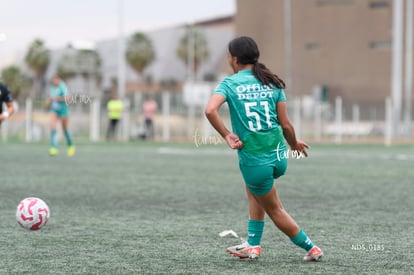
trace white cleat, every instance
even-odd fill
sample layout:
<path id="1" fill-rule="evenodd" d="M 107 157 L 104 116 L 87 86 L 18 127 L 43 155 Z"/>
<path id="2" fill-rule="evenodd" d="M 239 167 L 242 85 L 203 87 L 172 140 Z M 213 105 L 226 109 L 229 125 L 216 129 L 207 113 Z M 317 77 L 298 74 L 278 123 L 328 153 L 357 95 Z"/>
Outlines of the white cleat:
<path id="1" fill-rule="evenodd" d="M 314 246 L 308 253 L 304 258 L 305 261 L 320 261 L 323 255 L 323 251 L 317 246 Z"/>
<path id="2" fill-rule="evenodd" d="M 246 240 L 244 243 L 231 247 L 227 248 L 227 253 L 231 254 L 232 255 L 241 259 L 258 259 L 260 255 L 261 251 L 261 247 L 259 246 L 250 246 Z"/>

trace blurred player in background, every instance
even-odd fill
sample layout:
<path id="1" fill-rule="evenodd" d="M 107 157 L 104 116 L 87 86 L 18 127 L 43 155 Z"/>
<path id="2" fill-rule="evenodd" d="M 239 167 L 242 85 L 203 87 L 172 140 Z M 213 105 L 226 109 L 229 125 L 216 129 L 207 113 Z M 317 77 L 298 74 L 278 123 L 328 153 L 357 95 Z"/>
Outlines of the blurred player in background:
<path id="1" fill-rule="evenodd" d="M 13 98 L 8 88 L 5 84 L 1 83 L 0 84 L 0 123 L 5 120 L 12 115 L 15 111 L 15 106 L 13 102 Z M 5 103 L 7 108 L 6 110 L 3 110 L 3 103 Z"/>
<path id="2" fill-rule="evenodd" d="M 154 122 L 153 122 L 155 114 L 157 111 L 158 107 L 156 101 L 149 95 L 145 95 L 145 100 L 143 106 L 144 117 L 145 123 L 145 137 L 149 139 L 153 139 L 154 135 Z"/>
<path id="3" fill-rule="evenodd" d="M 58 75 L 54 75 L 52 79 L 52 83 L 49 96 L 47 103 L 50 107 L 51 113 L 50 127 L 51 131 L 51 148 L 49 149 L 49 153 L 51 156 L 55 156 L 59 154 L 57 143 L 57 125 L 59 119 L 62 125 L 63 132 L 65 136 L 67 143 L 67 155 L 72 157 L 75 153 L 75 147 L 73 146 L 72 139 L 70 133 L 68 129 L 68 124 L 69 108 L 67 103 L 68 91 L 67 87 Z"/>
<path id="4" fill-rule="evenodd" d="M 259 258 L 261 251 L 260 243 L 264 227 L 265 212 L 280 230 L 287 235 L 294 244 L 306 250 L 307 254 L 303 260 L 310 261 L 318 261 L 323 255 L 322 250 L 314 244 L 283 207 L 273 180 L 285 174 L 287 166 L 287 148 L 285 139 L 290 146 L 291 150 L 303 156 L 307 156 L 306 148 L 310 148 L 307 144 L 296 138 L 294 129 L 287 115 L 286 100 L 284 91 L 285 85 L 283 81 L 258 61 L 259 57 L 259 50 L 254 40 L 248 37 L 240 37 L 230 41 L 228 48 L 229 52 L 228 59 L 235 74 L 224 79 L 218 86 L 207 104 L 205 112 L 208 119 L 212 125 L 226 141 L 230 148 L 238 149 L 239 165 L 245 182 L 249 206 L 248 235 L 247 241 L 241 244 L 227 249 L 228 253 L 243 259 Z M 233 133 L 229 130 L 225 126 L 218 112 L 222 104 L 227 101 L 229 108 Z"/>
<path id="5" fill-rule="evenodd" d="M 114 138 L 116 133 L 117 126 L 122 115 L 122 112 L 124 108 L 123 103 L 118 97 L 115 93 L 112 98 L 108 101 L 107 105 L 107 109 L 108 113 L 109 123 L 106 137 L 108 141 Z"/>

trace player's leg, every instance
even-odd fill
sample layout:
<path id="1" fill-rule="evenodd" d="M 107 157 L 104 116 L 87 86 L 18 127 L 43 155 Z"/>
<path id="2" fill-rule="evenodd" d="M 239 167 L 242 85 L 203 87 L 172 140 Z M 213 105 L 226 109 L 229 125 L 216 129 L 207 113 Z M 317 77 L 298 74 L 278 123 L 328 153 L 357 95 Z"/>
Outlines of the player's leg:
<path id="1" fill-rule="evenodd" d="M 249 210 L 248 233 L 248 240 L 247 240 L 250 245 L 255 246 L 260 245 L 261 240 L 264 229 L 264 222 L 265 212 L 263 208 L 257 201 L 246 185 L 246 191 L 248 199 L 249 206 Z"/>
<path id="2" fill-rule="evenodd" d="M 67 151 L 67 155 L 69 156 L 73 156 L 75 152 L 75 148 L 73 145 L 71 136 L 70 132 L 68 128 L 68 123 L 69 121 L 68 116 L 65 116 L 61 117 L 62 128 L 66 139 L 68 148 Z"/>
<path id="3" fill-rule="evenodd" d="M 267 194 L 260 196 L 256 195 L 254 196 L 258 203 L 263 206 L 264 209 L 276 226 L 284 233 L 291 238 L 297 235 L 299 231 L 299 227 L 290 215 L 286 211 L 283 206 L 276 191 L 276 187 L 274 185 L 271 190 Z"/>
<path id="4" fill-rule="evenodd" d="M 154 123 L 152 118 L 150 121 L 149 127 L 150 129 L 150 138 L 153 139 L 154 137 Z"/>
<path id="5" fill-rule="evenodd" d="M 106 135 L 106 139 L 108 142 L 111 138 L 111 133 L 112 121 L 110 118 L 109 121 Z"/>
<path id="6" fill-rule="evenodd" d="M 113 119 L 112 122 L 112 135 L 113 139 L 117 140 L 115 139 L 117 139 L 117 128 L 118 122 L 119 120 L 117 119 Z"/>
<path id="7" fill-rule="evenodd" d="M 109 121 L 107 133 L 107 139 L 108 141 L 114 138 L 115 134 L 115 126 L 114 119 L 110 119 Z"/>
<path id="8" fill-rule="evenodd" d="M 67 146 L 69 147 L 72 146 L 72 140 L 68 127 L 68 117 L 66 116 L 61 118 L 62 128 L 67 142 Z"/>
<path id="9" fill-rule="evenodd" d="M 57 130 L 56 132 L 57 127 L 58 115 L 54 112 L 51 113 L 50 122 L 50 140 L 51 146 L 49 150 L 49 154 L 52 156 L 54 156 L 58 154 L 57 143 Z"/>
<path id="10" fill-rule="evenodd" d="M 154 133 L 153 122 L 151 118 L 146 118 L 145 121 L 146 136 L 148 139 L 152 139 L 154 135 Z"/>
<path id="11" fill-rule="evenodd" d="M 264 220 L 265 212 L 261 205 L 260 206 L 246 185 L 246 190 L 248 199 L 249 207 L 248 233 L 248 237 L 247 241 L 242 243 L 242 244 L 227 248 L 227 252 L 242 259 L 247 258 L 257 258 L 260 256 L 261 250 L 260 244 L 264 228 Z"/>
<path id="12" fill-rule="evenodd" d="M 323 253 L 321 249 L 314 244 L 303 230 L 299 228 L 295 221 L 287 212 L 284 208 L 281 201 L 279 197 L 275 186 L 273 186 L 270 192 L 262 196 L 254 195 L 257 201 L 264 209 L 273 222 L 281 231 L 287 235 L 294 244 L 306 250 L 309 253 L 305 256 L 305 260 L 310 261 L 318 261 L 322 257 Z"/>
<path id="13" fill-rule="evenodd" d="M 228 253 L 232 254 L 241 258 L 256 258 L 260 256 L 261 249 L 260 244 L 264 228 L 264 222 L 265 212 L 263 208 L 254 197 L 252 191 L 260 193 L 265 193 L 270 189 L 273 182 L 273 168 L 269 166 L 262 167 L 262 166 L 255 167 L 239 165 L 246 184 L 246 190 L 249 206 L 248 235 L 247 241 L 237 246 L 230 247 L 227 249 Z"/>

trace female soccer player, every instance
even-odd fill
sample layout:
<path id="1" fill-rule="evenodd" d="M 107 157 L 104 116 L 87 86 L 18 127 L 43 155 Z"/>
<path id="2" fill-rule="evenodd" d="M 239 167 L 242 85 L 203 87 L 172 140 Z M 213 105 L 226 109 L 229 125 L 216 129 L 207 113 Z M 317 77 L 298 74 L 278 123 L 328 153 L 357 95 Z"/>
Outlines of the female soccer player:
<path id="1" fill-rule="evenodd" d="M 15 111 L 13 100 L 11 93 L 6 85 L 2 83 L 0 83 L 0 124 L 1 126 L 1 122 L 5 120 L 12 115 Z M 7 108 L 6 110 L 3 110 L 3 103 L 5 103 Z"/>
<path id="2" fill-rule="evenodd" d="M 211 124 L 226 141 L 230 148 L 238 150 L 239 166 L 245 182 L 249 206 L 248 235 L 247 241 L 239 245 L 227 248 L 227 252 L 242 259 L 250 259 L 259 258 L 261 251 L 260 243 L 264 227 L 265 212 L 280 230 L 287 235 L 294 244 L 306 250 L 307 254 L 303 260 L 310 261 L 319 261 L 323 254 L 322 250 L 311 241 L 307 235 L 296 223 L 283 207 L 273 182 L 277 178 L 283 175 L 287 167 L 286 149 L 285 139 L 293 152 L 307 156 L 306 149 L 310 147 L 304 142 L 296 138 L 294 129 L 287 115 L 286 100 L 284 91 L 285 85 L 283 81 L 262 64 L 258 62 L 259 56 L 259 50 L 255 41 L 249 37 L 242 36 L 231 41 L 228 46 L 228 60 L 234 72 L 232 76 L 225 78 L 218 86 L 206 106 L 205 113 Z M 218 112 L 222 104 L 227 101 L 229 108 L 233 133 L 226 128 Z"/>
<path id="3" fill-rule="evenodd" d="M 65 84 L 58 75 L 54 75 L 52 79 L 52 85 L 50 89 L 50 96 L 47 102 L 49 104 L 51 112 L 50 129 L 51 127 L 51 147 L 48 153 L 52 156 L 56 156 L 59 152 L 57 146 L 57 133 L 56 129 L 58 120 L 60 119 L 65 137 L 67 142 L 67 155 L 72 157 L 75 153 L 75 148 L 72 143 L 71 135 L 68 129 L 68 120 L 69 110 L 67 102 L 68 90 Z"/>

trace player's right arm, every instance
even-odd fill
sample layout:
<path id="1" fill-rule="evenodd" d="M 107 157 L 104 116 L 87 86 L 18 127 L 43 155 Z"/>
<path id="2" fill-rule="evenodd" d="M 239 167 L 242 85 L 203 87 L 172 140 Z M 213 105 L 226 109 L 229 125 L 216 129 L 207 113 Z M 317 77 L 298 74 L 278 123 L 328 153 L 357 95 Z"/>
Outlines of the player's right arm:
<path id="1" fill-rule="evenodd" d="M 7 107 L 7 111 L 3 111 L 0 115 L 0 121 L 3 121 L 9 117 L 14 113 L 14 106 L 13 102 L 7 102 L 6 105 Z"/>
<path id="2" fill-rule="evenodd" d="M 2 96 L 3 100 L 0 100 L 0 105 L 2 101 L 6 103 L 7 110 L 2 112 L 0 115 L 0 121 L 3 121 L 13 114 L 15 110 L 14 111 L 13 97 L 12 97 L 10 92 L 7 87 L 8 86 L 2 85 L 0 88 L 4 94 Z"/>
<path id="3" fill-rule="evenodd" d="M 311 147 L 302 140 L 298 140 L 296 137 L 294 128 L 288 116 L 286 104 L 286 101 L 282 101 L 277 103 L 277 112 L 279 124 L 280 124 L 283 130 L 283 134 L 287 142 L 293 151 L 303 152 L 303 153 L 306 157 L 307 155 L 306 149 Z"/>
<path id="4" fill-rule="evenodd" d="M 226 141 L 230 148 L 235 149 L 239 149 L 243 147 L 243 143 L 240 140 L 238 136 L 227 129 L 224 124 L 220 116 L 219 115 L 218 111 L 221 106 L 225 101 L 224 95 L 217 94 L 213 94 L 208 102 L 205 110 L 205 114 L 207 118 L 211 124 L 216 130 Z"/>

